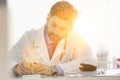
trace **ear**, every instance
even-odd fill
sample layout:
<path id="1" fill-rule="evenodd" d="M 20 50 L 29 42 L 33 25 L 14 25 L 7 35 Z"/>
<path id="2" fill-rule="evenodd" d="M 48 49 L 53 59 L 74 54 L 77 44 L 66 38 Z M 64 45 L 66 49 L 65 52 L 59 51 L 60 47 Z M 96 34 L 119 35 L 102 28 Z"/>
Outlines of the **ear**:
<path id="1" fill-rule="evenodd" d="M 48 22 L 50 18 L 50 14 L 48 14 L 47 17 L 47 22 Z"/>

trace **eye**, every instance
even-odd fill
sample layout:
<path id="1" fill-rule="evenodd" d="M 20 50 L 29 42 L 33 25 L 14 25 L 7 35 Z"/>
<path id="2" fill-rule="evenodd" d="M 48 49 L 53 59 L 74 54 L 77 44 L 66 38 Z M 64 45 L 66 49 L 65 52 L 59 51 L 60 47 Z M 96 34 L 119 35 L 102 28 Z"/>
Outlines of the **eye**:
<path id="1" fill-rule="evenodd" d="M 54 27 L 58 26 L 53 22 L 50 24 Z"/>

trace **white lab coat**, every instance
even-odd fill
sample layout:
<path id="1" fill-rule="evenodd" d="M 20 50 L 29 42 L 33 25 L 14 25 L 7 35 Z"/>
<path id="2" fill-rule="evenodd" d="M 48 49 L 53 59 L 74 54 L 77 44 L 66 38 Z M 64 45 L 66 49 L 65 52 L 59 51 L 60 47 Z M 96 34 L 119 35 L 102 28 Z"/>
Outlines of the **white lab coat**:
<path id="1" fill-rule="evenodd" d="M 15 46 L 14 45 L 10 52 L 12 56 L 12 60 L 13 66 L 16 64 L 20 63 L 22 60 L 26 60 L 30 62 L 36 62 L 41 63 L 52 66 L 53 65 L 58 65 L 63 69 L 64 73 L 79 71 L 79 67 L 81 62 L 86 63 L 95 64 L 95 59 L 92 53 L 91 52 L 89 47 L 83 39 L 79 36 L 73 32 L 72 31 L 64 38 L 59 42 L 57 46 L 51 59 L 52 60 L 50 60 L 46 44 L 44 36 L 44 27 L 40 28 L 42 29 L 36 30 L 27 31 L 18 42 Z"/>

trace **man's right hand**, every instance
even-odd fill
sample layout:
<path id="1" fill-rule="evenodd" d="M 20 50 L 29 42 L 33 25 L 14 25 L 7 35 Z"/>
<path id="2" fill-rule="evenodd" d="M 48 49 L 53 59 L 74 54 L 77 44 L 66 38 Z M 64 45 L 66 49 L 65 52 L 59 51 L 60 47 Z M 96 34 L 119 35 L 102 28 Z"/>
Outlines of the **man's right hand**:
<path id="1" fill-rule="evenodd" d="M 13 73 L 17 75 L 25 75 L 32 74 L 32 71 L 31 64 L 26 61 L 22 61 L 21 63 L 16 65 L 13 70 Z"/>

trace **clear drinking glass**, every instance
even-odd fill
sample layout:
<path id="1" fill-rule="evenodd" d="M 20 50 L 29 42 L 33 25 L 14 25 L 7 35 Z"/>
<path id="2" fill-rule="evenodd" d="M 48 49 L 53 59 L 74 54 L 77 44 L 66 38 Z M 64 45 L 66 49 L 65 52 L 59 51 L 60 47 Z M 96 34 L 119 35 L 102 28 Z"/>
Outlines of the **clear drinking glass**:
<path id="1" fill-rule="evenodd" d="M 105 74 L 107 72 L 108 64 L 109 63 L 108 60 L 108 51 L 105 49 L 104 48 L 100 49 L 97 53 L 97 72 L 100 74 Z"/>

